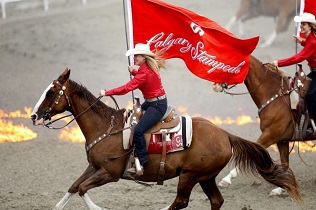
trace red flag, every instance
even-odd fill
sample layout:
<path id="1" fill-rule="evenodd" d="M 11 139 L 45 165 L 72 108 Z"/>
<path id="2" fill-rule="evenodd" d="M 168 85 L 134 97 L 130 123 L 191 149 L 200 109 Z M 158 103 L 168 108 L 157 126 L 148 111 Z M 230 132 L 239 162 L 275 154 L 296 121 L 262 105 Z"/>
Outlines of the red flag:
<path id="1" fill-rule="evenodd" d="M 144 43 L 149 45 L 153 51 L 156 49 L 164 52 L 164 58 L 180 58 L 185 62 L 189 70 L 198 77 L 214 82 L 232 84 L 242 83 L 247 75 L 250 63 L 250 56 L 259 41 L 259 37 L 243 40 L 237 38 L 232 34 L 213 21 L 184 8 L 180 7 L 158 0 L 129 0 L 129 5 L 130 36 L 131 47 L 138 43 Z"/>
<path id="2" fill-rule="evenodd" d="M 316 16 L 316 0 L 301 0 L 300 7 L 300 12 L 299 16 L 302 16 L 304 12 L 310 13 Z M 299 24 L 298 22 L 296 26 L 297 28 L 297 35 L 299 35 L 304 38 L 305 38 L 305 35 L 299 32 L 301 31 L 301 30 L 299 26 Z"/>
<path id="3" fill-rule="evenodd" d="M 316 1 L 314 0 L 301 0 L 300 16 L 301 15 L 303 14 L 301 13 L 308 12 L 306 13 L 311 13 L 316 16 Z"/>

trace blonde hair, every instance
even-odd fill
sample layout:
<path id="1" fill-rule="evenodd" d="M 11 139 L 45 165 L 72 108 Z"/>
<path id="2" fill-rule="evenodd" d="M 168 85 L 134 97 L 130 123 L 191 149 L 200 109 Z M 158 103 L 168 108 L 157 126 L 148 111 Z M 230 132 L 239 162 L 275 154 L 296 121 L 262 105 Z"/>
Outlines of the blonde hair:
<path id="1" fill-rule="evenodd" d="M 161 68 L 165 69 L 167 68 L 167 64 L 165 59 L 162 57 L 162 53 L 158 52 L 155 52 L 156 56 L 154 57 L 147 55 L 142 55 L 145 59 L 146 63 L 149 67 L 149 68 L 158 73 L 159 72 Z"/>
<path id="2" fill-rule="evenodd" d="M 312 33 L 315 35 L 316 35 L 316 24 L 308 22 L 308 23 L 311 28 Z"/>

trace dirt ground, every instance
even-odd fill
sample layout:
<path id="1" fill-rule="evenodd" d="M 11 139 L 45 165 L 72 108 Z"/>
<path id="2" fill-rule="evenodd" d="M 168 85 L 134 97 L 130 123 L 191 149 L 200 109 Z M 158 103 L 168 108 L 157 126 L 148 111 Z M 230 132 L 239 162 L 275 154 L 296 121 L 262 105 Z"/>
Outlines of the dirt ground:
<path id="1" fill-rule="evenodd" d="M 100 89 L 108 89 L 122 84 L 130 80 L 126 69 L 127 61 L 125 55 L 126 47 L 122 1 L 112 0 L 88 0 L 88 5 L 82 5 L 80 0 L 51 0 L 50 9 L 45 13 L 40 0 L 30 0 L 17 3 L 7 3 L 7 19 L 0 19 L 0 69 L 1 73 L 0 92 L 0 109 L 6 112 L 22 110 L 26 107 L 33 107 L 49 83 L 58 76 L 67 67 L 72 69 L 71 78 L 83 84 L 93 93 L 98 94 Z M 67 142 L 58 139 L 59 131 L 33 126 L 29 119 L 17 119 L 13 123 L 22 123 L 38 134 L 36 139 L 19 143 L 0 143 L 0 210 L 36 210 L 51 209 L 64 195 L 70 186 L 81 174 L 87 165 L 84 144 Z M 247 115 L 255 120 L 257 116 L 257 109 L 249 95 L 233 96 L 213 92 L 210 82 L 201 80 L 189 72 L 182 61 L 175 59 L 169 61 L 169 67 L 167 71 L 162 72 L 162 78 L 168 97 L 168 101 L 184 113 L 209 117 L 220 116 L 223 120 L 230 116 L 233 120 L 242 115 Z M 290 155 L 290 164 L 302 189 L 302 195 L 306 206 L 300 206 L 286 194 L 275 197 L 268 197 L 269 192 L 275 187 L 261 181 L 242 175 L 233 180 L 233 184 L 227 189 L 220 189 L 225 200 L 222 210 L 283 210 L 316 209 L 315 193 L 316 185 L 315 153 L 308 152 L 299 154 L 296 152 Z M 123 209 L 136 210 L 161 209 L 171 204 L 176 195 L 177 178 L 166 181 L 163 186 L 144 187 L 131 181 L 120 180 L 89 191 L 90 198 L 98 205 L 107 209 Z M 230 0 L 214 1 L 196 0 L 192 1 L 168 0 L 168 1 L 206 16 L 224 26 L 237 9 L 240 1 Z M 264 63 L 275 59 L 285 57 L 295 53 L 295 47 L 291 36 L 294 32 L 294 24 L 287 32 L 280 34 L 274 44 L 267 48 L 257 48 L 252 54 Z M 273 18 L 261 17 L 245 23 L 246 38 L 259 35 L 263 39 L 273 31 Z M 224 129 L 255 142 L 260 133 L 258 122 L 244 125 L 219 125 Z M 193 190 L 188 209 L 210 210 L 209 201 L 200 187 L 196 186 Z M 71 210 L 87 209 L 80 196 L 74 196 L 64 209 Z M 120 107 L 125 107 L 131 99 L 131 95 L 116 97 Z M 228 165 L 218 176 L 218 183 L 232 167 Z M 245 91 L 245 87 L 242 83 L 233 90 L 239 92 Z M 269 150 L 274 159 L 278 161 L 278 154 L 273 149 Z M 284 69 L 294 73 L 294 67 Z M 232 32 L 236 33 L 237 29 L 233 27 Z"/>

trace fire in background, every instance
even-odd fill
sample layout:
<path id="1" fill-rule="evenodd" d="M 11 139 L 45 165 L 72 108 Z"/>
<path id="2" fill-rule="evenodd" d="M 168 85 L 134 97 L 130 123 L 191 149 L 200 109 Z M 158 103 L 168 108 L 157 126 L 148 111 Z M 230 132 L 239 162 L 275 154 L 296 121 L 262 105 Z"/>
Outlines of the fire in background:
<path id="1" fill-rule="evenodd" d="M 20 118 L 28 118 L 28 120 L 31 113 L 31 108 L 29 108 L 25 107 L 24 109 L 25 113 L 23 113 L 19 110 L 14 112 L 6 113 L 2 110 L 0 108 L 0 143 L 7 142 L 18 142 L 30 140 L 36 138 L 37 138 L 37 133 L 34 132 L 26 126 L 22 124 L 23 123 L 17 125 L 12 122 L 11 120 L 7 120 L 7 119 Z"/>

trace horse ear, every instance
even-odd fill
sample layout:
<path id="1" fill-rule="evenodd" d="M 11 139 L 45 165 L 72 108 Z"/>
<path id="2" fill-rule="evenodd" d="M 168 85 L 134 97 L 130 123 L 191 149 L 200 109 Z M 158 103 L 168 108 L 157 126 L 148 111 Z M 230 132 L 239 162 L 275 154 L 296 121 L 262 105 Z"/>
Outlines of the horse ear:
<path id="1" fill-rule="evenodd" d="M 70 69 L 67 68 L 69 67 L 66 67 L 63 73 L 59 76 L 58 80 L 62 80 L 59 82 L 62 82 L 62 84 L 68 80 L 70 75 Z"/>

